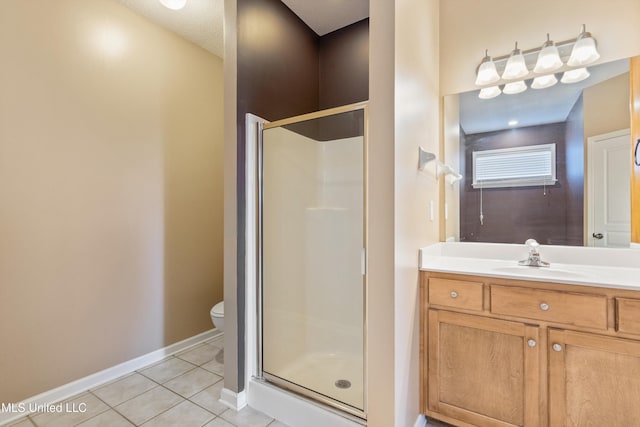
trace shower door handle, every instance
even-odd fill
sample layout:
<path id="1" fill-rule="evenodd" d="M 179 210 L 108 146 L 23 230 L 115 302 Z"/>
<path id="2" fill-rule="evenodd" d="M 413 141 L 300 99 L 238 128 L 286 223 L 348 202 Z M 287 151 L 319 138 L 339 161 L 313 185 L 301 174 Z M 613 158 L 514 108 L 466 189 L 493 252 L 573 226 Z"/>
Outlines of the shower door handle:
<path id="1" fill-rule="evenodd" d="M 366 275 L 366 250 L 367 249 L 363 248 L 361 250 L 361 275 Z"/>

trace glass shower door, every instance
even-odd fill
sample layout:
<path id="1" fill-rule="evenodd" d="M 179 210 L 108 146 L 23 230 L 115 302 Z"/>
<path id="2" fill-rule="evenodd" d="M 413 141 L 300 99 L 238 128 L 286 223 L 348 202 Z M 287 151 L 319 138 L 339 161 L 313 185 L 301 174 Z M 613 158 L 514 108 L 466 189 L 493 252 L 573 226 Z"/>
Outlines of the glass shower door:
<path id="1" fill-rule="evenodd" d="M 261 143 L 261 216 L 262 371 L 265 378 L 277 384 L 360 416 L 364 415 L 364 364 L 365 238 L 365 139 L 364 135 L 365 113 L 364 105 L 303 116 L 302 120 L 292 119 L 264 125 Z"/>

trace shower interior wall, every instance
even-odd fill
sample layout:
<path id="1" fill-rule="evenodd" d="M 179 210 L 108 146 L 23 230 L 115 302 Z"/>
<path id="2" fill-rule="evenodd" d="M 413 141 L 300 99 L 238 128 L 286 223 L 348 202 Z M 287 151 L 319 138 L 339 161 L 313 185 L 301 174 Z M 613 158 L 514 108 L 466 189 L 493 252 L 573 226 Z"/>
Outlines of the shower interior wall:
<path id="1" fill-rule="evenodd" d="M 272 128 L 264 132 L 264 231 L 263 250 L 264 264 L 263 339 L 264 371 L 361 409 L 363 404 L 363 281 L 360 272 L 360 251 L 363 240 L 362 224 L 363 212 L 363 137 L 357 137 L 320 141 L 283 128 Z M 333 383 L 340 378 L 347 378 L 353 384 L 350 390 L 338 390 Z"/>
<path id="2" fill-rule="evenodd" d="M 369 98 L 368 78 L 369 58 L 369 23 L 367 19 L 320 37 L 279 0 L 237 0 L 237 127 L 237 230 L 237 314 L 238 324 L 227 327 L 237 329 L 238 347 L 227 352 L 231 357 L 234 353 L 239 366 L 243 366 L 245 358 L 244 340 L 245 296 L 244 233 L 246 221 L 245 213 L 245 114 L 251 113 L 271 121 L 341 105 L 363 101 Z M 238 373 L 236 392 L 243 391 L 245 382 L 244 371 L 240 369 Z"/>

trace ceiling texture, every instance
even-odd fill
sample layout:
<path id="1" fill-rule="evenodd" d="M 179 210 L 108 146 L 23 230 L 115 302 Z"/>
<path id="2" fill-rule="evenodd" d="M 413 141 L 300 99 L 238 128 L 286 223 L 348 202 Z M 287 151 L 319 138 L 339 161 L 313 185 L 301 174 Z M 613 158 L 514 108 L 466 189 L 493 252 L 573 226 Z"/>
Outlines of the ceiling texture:
<path id="1" fill-rule="evenodd" d="M 165 7 L 157 0 L 114 0 L 124 5 L 158 25 L 176 33 L 180 36 L 198 45 L 222 59 L 224 50 L 223 36 L 224 8 L 224 0 L 188 0 L 184 8 L 180 10 L 172 10 Z"/>
<path id="2" fill-rule="evenodd" d="M 369 0 L 282 0 L 284 4 L 303 20 L 317 35 L 322 36 L 366 18 L 369 16 Z"/>
<path id="3" fill-rule="evenodd" d="M 158 25 L 172 31 L 221 58 L 224 54 L 223 30 L 224 22 L 224 0 L 187 0 L 186 6 L 180 10 L 171 10 L 165 7 L 157 0 L 114 0 L 124 5 Z M 284 4 L 296 14 L 314 31 L 320 36 L 369 17 L 369 0 L 283 0 Z"/>

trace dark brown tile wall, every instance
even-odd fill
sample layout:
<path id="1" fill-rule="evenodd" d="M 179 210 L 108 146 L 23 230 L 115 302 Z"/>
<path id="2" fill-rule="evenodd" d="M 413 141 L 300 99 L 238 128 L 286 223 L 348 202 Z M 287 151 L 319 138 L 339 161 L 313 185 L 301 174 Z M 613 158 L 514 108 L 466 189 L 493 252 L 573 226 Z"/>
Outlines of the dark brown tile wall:
<path id="1" fill-rule="evenodd" d="M 462 241 L 494 242 L 499 243 L 522 243 L 529 238 L 533 238 L 542 244 L 567 245 L 582 245 L 582 236 L 574 235 L 575 226 L 567 226 L 578 218 L 582 218 L 582 204 L 568 202 L 570 186 L 567 179 L 567 144 L 565 140 L 567 128 L 565 122 L 469 135 L 463 135 L 464 148 L 461 152 L 465 178 L 461 184 L 460 223 Z M 543 186 L 483 189 L 483 203 L 484 225 L 480 225 L 480 190 L 472 188 L 472 153 L 476 150 L 484 150 L 551 143 L 556 143 L 556 172 L 558 181 L 555 185 L 546 187 L 546 195 Z"/>
<path id="2" fill-rule="evenodd" d="M 245 113 L 252 113 L 271 121 L 311 112 L 330 106 L 344 105 L 368 99 L 368 20 L 353 24 L 353 29 L 347 28 L 328 34 L 325 42 L 279 0 L 237 0 L 238 35 L 237 56 L 237 129 L 238 133 L 237 166 L 238 233 L 237 238 L 237 307 L 239 320 L 244 318 L 245 292 L 244 235 L 246 220 L 244 215 L 245 203 Z M 244 358 L 244 324 L 238 323 L 238 366 L 242 366 Z M 237 384 L 244 384 L 244 372 L 240 370 Z M 367 48 L 366 56 L 363 48 L 365 39 Z"/>

